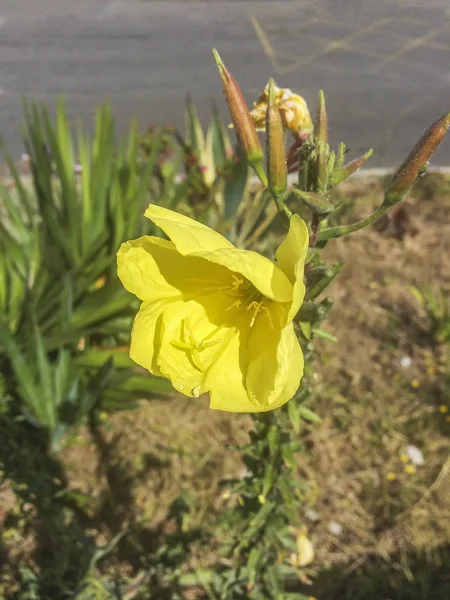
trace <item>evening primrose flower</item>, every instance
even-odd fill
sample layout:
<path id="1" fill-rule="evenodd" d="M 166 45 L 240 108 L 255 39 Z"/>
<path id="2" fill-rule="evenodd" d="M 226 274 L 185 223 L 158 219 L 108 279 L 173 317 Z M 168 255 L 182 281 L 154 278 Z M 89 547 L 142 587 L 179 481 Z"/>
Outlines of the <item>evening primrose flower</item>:
<path id="1" fill-rule="evenodd" d="M 275 100 L 279 110 L 284 127 L 289 130 L 295 135 L 307 135 L 312 132 L 313 126 L 310 114 L 305 100 L 300 96 L 293 93 L 289 88 L 280 88 L 274 86 Z M 254 109 L 250 112 L 257 131 L 265 131 L 265 125 L 269 94 L 269 84 L 267 84 L 258 101 L 254 103 Z"/>
<path id="2" fill-rule="evenodd" d="M 260 412 L 275 409 L 292 398 L 299 386 L 303 371 L 303 355 L 294 331 L 293 320 L 303 301 L 305 290 L 303 280 L 305 260 L 308 248 L 308 232 L 305 222 L 297 215 L 292 216 L 288 234 L 276 252 L 277 264 L 255 252 L 239 249 L 218 233 L 198 222 L 168 209 L 151 204 L 144 215 L 165 232 L 171 241 L 147 235 L 124 243 L 117 253 L 118 274 L 125 288 L 139 298 L 142 303 L 132 329 L 130 355 L 134 361 L 155 375 L 169 378 L 176 390 L 194 398 L 209 391 L 211 408 L 234 412 Z"/>

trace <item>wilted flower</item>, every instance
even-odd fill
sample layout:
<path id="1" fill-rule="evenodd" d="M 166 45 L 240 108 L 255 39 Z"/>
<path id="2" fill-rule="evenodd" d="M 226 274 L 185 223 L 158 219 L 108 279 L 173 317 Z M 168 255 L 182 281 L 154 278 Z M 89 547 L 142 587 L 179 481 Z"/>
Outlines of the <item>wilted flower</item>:
<path id="1" fill-rule="evenodd" d="M 303 97 L 293 93 L 290 89 L 279 88 L 274 85 L 275 98 L 282 120 L 284 127 L 296 135 L 309 134 L 313 128 L 312 122 L 306 102 Z M 258 131 L 265 131 L 266 121 L 266 117 L 269 95 L 269 84 L 267 84 L 258 101 L 254 103 L 254 107 L 250 114 Z"/>
<path id="2" fill-rule="evenodd" d="M 312 544 L 308 537 L 303 533 L 302 533 L 297 536 L 296 541 L 297 548 L 296 565 L 300 567 L 305 567 L 313 562 L 314 558 L 314 549 Z"/>
<path id="3" fill-rule="evenodd" d="M 292 216 L 289 233 L 276 252 L 277 264 L 253 251 L 237 249 L 225 238 L 205 225 L 163 207 L 150 205 L 145 215 L 166 233 L 171 241 L 151 236 L 146 236 L 123 243 L 118 253 L 118 274 L 124 286 L 143 302 L 132 327 L 130 357 L 155 375 L 169 378 L 176 389 L 186 395 L 197 397 L 209 391 L 211 408 L 235 412 L 261 412 L 277 408 L 292 398 L 299 385 L 303 371 L 303 357 L 292 322 L 302 303 L 305 291 L 303 279 L 308 243 L 308 228 L 298 215 Z"/>

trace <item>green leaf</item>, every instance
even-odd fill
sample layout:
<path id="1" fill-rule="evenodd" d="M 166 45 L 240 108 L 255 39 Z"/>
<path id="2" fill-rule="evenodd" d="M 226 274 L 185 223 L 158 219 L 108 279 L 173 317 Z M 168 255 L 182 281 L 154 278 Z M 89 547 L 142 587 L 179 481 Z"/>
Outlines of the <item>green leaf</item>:
<path id="1" fill-rule="evenodd" d="M 327 341 L 334 343 L 337 343 L 338 341 L 336 337 L 328 332 L 322 329 L 317 328 L 313 328 L 312 331 L 313 335 L 318 338 Z"/>
<path id="2" fill-rule="evenodd" d="M 207 136 L 211 136 L 211 145 L 215 169 L 223 169 L 229 160 L 232 151 L 232 147 L 227 130 L 216 108 L 214 108 L 212 121 L 209 127 Z"/>
<path id="3" fill-rule="evenodd" d="M 310 340 L 312 331 L 311 324 L 310 322 L 304 322 L 300 321 L 299 324 L 300 329 L 302 333 L 306 340 Z"/>
<path id="4" fill-rule="evenodd" d="M 257 579 L 258 575 L 258 567 L 264 557 L 264 553 L 263 549 L 259 547 L 254 547 L 250 552 L 247 563 L 247 568 L 249 581 L 249 585 L 252 586 L 254 585 Z"/>
<path id="5" fill-rule="evenodd" d="M 288 415 L 293 428 L 295 433 L 299 433 L 301 426 L 301 417 L 298 406 L 294 401 L 290 401 L 287 405 Z"/>
<path id="6" fill-rule="evenodd" d="M 330 284 L 336 277 L 343 268 L 343 263 L 338 263 L 328 268 L 325 274 L 311 287 L 306 290 L 306 294 L 305 296 L 306 300 L 312 300 L 319 296 Z"/>
<path id="7" fill-rule="evenodd" d="M 205 147 L 205 141 L 202 127 L 196 111 L 195 106 L 189 97 L 186 104 L 186 141 L 198 159 L 200 159 Z"/>
<path id="8" fill-rule="evenodd" d="M 90 348 L 75 357 L 74 361 L 77 366 L 82 367 L 96 368 L 100 366 L 110 359 L 113 359 L 114 365 L 118 368 L 136 368 L 136 364 L 129 356 L 129 347 L 125 348 L 114 348 L 110 349 L 98 348 Z"/>
<path id="9" fill-rule="evenodd" d="M 321 421 L 320 417 L 310 409 L 306 406 L 300 404 L 299 409 L 300 416 L 304 419 L 313 423 L 320 423 Z"/>
<path id="10" fill-rule="evenodd" d="M 237 155 L 238 161 L 234 165 L 231 173 L 225 182 L 224 191 L 224 216 L 225 220 L 236 219 L 237 213 L 240 205 L 245 195 L 246 186 L 248 185 L 249 175 L 249 167 L 247 162 L 241 153 Z"/>

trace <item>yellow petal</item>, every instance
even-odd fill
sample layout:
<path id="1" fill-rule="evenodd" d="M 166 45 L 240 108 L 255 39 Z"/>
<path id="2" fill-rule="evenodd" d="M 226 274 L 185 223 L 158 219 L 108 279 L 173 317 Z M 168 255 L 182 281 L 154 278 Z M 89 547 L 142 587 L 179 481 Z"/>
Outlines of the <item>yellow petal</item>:
<path id="1" fill-rule="evenodd" d="M 150 204 L 145 212 L 145 216 L 153 222 L 161 229 L 165 232 L 175 245 L 180 253 L 184 255 L 194 253 L 200 250 L 206 252 L 212 252 L 218 249 L 229 248 L 234 248 L 233 244 L 224 237 L 210 228 L 194 220 L 175 211 L 154 204 Z"/>
<path id="2" fill-rule="evenodd" d="M 172 268 L 173 263 L 179 259 L 179 255 L 173 243 L 156 237 L 144 236 L 143 237 L 123 243 L 117 253 L 117 259 L 118 275 L 125 288 L 143 301 L 156 301 L 178 296 L 180 293 L 178 289 L 169 283 L 160 273 L 164 266 Z"/>
<path id="3" fill-rule="evenodd" d="M 164 300 L 157 302 L 143 302 L 133 324 L 131 335 L 130 352 L 130 357 L 139 365 L 143 367 L 153 374 L 159 376 L 163 375 L 157 363 L 157 358 L 160 346 L 161 317 L 169 302 Z"/>
<path id="4" fill-rule="evenodd" d="M 173 243 L 164 239 L 150 236 L 144 236 L 137 239 L 126 242 L 122 245 L 117 254 L 118 274 L 125 288 L 143 301 L 155 301 L 189 295 L 200 296 L 223 285 L 225 280 L 230 281 L 230 275 L 227 269 L 198 257 L 187 257 L 180 254 Z"/>
<path id="5" fill-rule="evenodd" d="M 250 281 L 257 290 L 267 298 L 271 299 L 277 302 L 292 302 L 293 294 L 293 286 L 280 268 L 265 257 L 253 251 L 233 248 L 229 250 L 225 249 L 209 253 L 202 252 L 198 252 L 191 256 L 201 257 L 218 265 L 224 266 L 234 273 L 240 274 Z"/>
<path id="6" fill-rule="evenodd" d="M 207 375 L 204 385 L 205 391 L 210 390 L 210 408 L 223 411 L 232 412 L 258 412 L 261 410 L 249 400 L 248 396 L 244 383 L 245 373 L 247 368 L 246 331 L 243 327 L 243 329 L 236 329 L 217 361 L 212 365 Z"/>
<path id="7" fill-rule="evenodd" d="M 171 380 L 173 387 L 187 396 L 198 396 L 206 390 L 204 383 L 208 371 L 222 353 L 234 331 L 224 323 L 225 305 L 229 300 L 221 294 L 217 293 L 204 296 L 201 302 L 196 300 L 175 302 L 167 306 L 161 318 L 161 324 L 157 362 L 160 371 Z"/>
<path id="8" fill-rule="evenodd" d="M 279 247 L 276 252 L 277 263 L 279 267 L 286 275 L 293 286 L 293 298 L 290 310 L 288 316 L 289 321 L 293 319 L 297 313 L 303 301 L 305 293 L 304 276 L 304 271 L 305 261 L 307 256 L 309 239 L 307 227 L 305 223 L 299 216 L 294 214 L 290 221 L 290 228 L 288 234 Z"/>
<path id="9" fill-rule="evenodd" d="M 271 261 L 258 253 L 251 251 L 238 249 L 222 236 L 206 226 L 199 223 L 174 211 L 154 205 L 150 205 L 144 214 L 167 234 L 175 245 L 178 251 L 183 255 L 195 256 L 225 267 L 233 272 L 241 274 L 253 284 L 255 288 L 265 296 L 278 302 L 291 302 L 293 295 L 292 285 L 284 273 Z"/>
<path id="10" fill-rule="evenodd" d="M 232 412 L 264 412 L 280 407 L 293 397 L 299 386 L 303 371 L 303 355 L 291 323 L 280 332 L 268 336 L 268 330 L 261 326 L 257 334 L 252 328 L 250 339 L 244 327 L 238 329 L 207 374 L 201 391 L 210 391 L 211 402 L 209 406 L 213 409 Z"/>
<path id="11" fill-rule="evenodd" d="M 267 328 L 262 320 L 258 320 L 252 330 L 249 339 L 249 349 L 248 354 L 250 358 L 246 378 L 246 386 L 250 400 L 261 410 L 271 410 L 279 407 L 291 399 L 297 391 L 303 374 L 304 364 L 303 354 L 293 328 L 292 322 L 281 330 Z"/>

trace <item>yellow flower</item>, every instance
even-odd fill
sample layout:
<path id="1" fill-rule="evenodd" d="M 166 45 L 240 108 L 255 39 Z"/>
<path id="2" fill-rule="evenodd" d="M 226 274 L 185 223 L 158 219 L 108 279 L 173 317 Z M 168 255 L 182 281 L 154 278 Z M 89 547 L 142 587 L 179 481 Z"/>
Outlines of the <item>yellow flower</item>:
<path id="1" fill-rule="evenodd" d="M 396 474 L 393 472 L 388 472 L 386 476 L 386 479 L 389 481 L 394 481 L 396 478 Z"/>
<path id="2" fill-rule="evenodd" d="M 279 110 L 284 127 L 296 135 L 310 133 L 313 128 L 311 117 L 305 100 L 300 96 L 294 93 L 289 89 L 279 88 L 275 86 L 275 100 Z M 254 103 L 254 107 L 251 113 L 257 131 L 264 131 L 268 101 L 269 86 L 267 86 L 261 94 L 258 101 Z"/>
<path id="3" fill-rule="evenodd" d="M 156 205 L 149 205 L 145 215 L 166 233 L 171 241 L 147 235 L 124 243 L 118 251 L 118 274 L 125 288 L 143 301 L 132 328 L 130 354 L 132 359 L 155 375 L 169 378 L 176 390 L 194 398 L 209 391 L 211 408 L 234 412 L 259 412 L 275 409 L 289 400 L 298 389 L 303 372 L 303 355 L 291 322 L 302 304 L 305 291 L 303 280 L 305 259 L 308 251 L 308 231 L 304 222 L 297 214 L 292 217 L 288 234 L 276 252 L 277 264 L 253 251 L 237 249 L 232 243 L 208 227 L 178 213 Z"/>
<path id="4" fill-rule="evenodd" d="M 407 465 L 404 467 L 404 471 L 408 474 L 412 474 L 411 475 L 415 474 L 417 470 L 415 466 L 411 465 Z"/>

